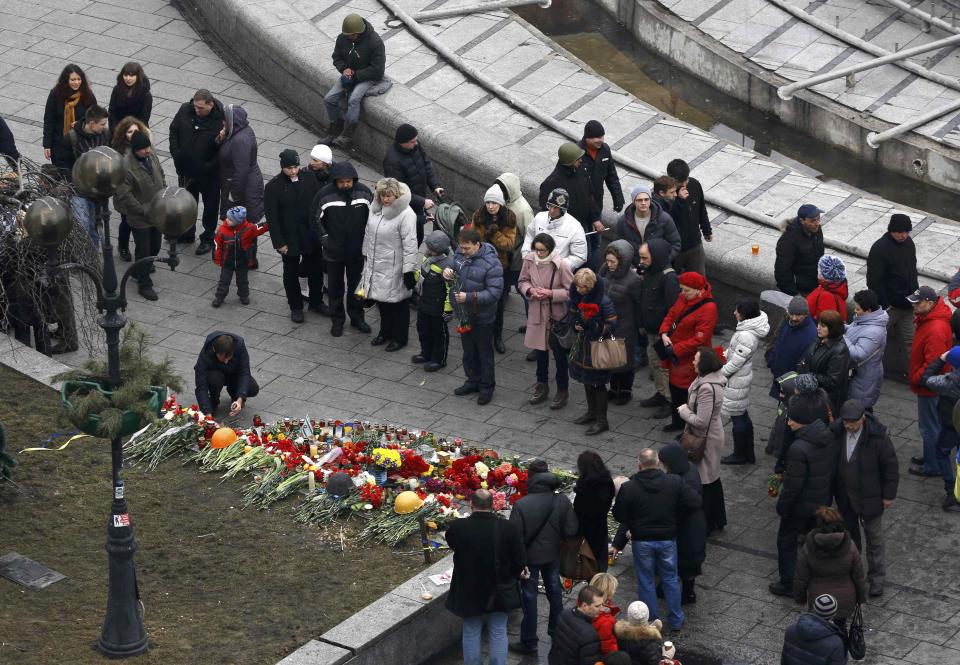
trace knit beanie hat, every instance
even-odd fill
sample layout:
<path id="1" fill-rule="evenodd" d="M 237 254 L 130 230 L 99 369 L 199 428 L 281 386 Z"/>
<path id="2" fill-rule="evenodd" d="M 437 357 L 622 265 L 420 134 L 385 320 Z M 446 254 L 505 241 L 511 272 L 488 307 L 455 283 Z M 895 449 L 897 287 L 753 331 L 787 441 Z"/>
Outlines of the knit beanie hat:
<path id="1" fill-rule="evenodd" d="M 912 231 L 912 220 L 908 215 L 901 213 L 892 214 L 888 226 L 888 232 L 908 232 Z"/>
<path id="2" fill-rule="evenodd" d="M 596 120 L 590 120 L 585 124 L 583 137 L 588 139 L 591 138 L 597 138 L 605 136 L 605 132 L 604 128 L 600 122 Z"/>
<path id="3" fill-rule="evenodd" d="M 787 313 L 791 315 L 810 315 L 809 306 L 806 300 L 803 296 L 797 295 L 792 298 L 787 307 Z"/>
<path id="4" fill-rule="evenodd" d="M 790 398 L 788 405 L 788 418 L 793 421 L 802 425 L 808 425 L 814 422 L 820 417 L 822 409 L 813 396 L 799 394 Z"/>
<path id="5" fill-rule="evenodd" d="M 835 598 L 829 594 L 821 594 L 814 599 L 813 607 L 814 613 L 819 617 L 826 620 L 831 620 L 836 614 L 838 610 L 838 604 Z"/>
<path id="6" fill-rule="evenodd" d="M 951 366 L 955 368 L 960 368 L 960 346 L 954 346 L 947 352 L 946 359 Z"/>
<path id="7" fill-rule="evenodd" d="M 135 152 L 151 146 L 151 142 L 150 139 L 145 132 L 136 131 L 133 135 L 130 141 L 130 147 L 133 152 Z"/>
<path id="8" fill-rule="evenodd" d="M 650 196 L 652 191 L 650 185 L 639 184 L 630 189 L 631 202 L 632 200 L 633 202 L 640 193 L 644 193 Z"/>
<path id="9" fill-rule="evenodd" d="M 549 193 L 547 200 L 547 206 L 553 206 L 558 208 L 565 212 L 567 211 L 569 203 L 569 195 L 566 189 L 556 188 Z"/>
<path id="10" fill-rule="evenodd" d="M 506 204 L 502 191 L 499 186 L 495 185 L 489 188 L 485 193 L 484 202 L 494 202 L 499 204 L 502 206 Z"/>
<path id="11" fill-rule="evenodd" d="M 541 459 L 536 459 L 530 463 L 527 468 L 528 474 L 528 478 L 539 473 L 543 473 L 548 472 L 549 468 L 547 462 Z"/>
<path id="12" fill-rule="evenodd" d="M 643 625 L 649 622 L 649 610 L 647 605 L 641 601 L 632 601 L 627 608 L 627 618 L 628 622 L 634 625 Z"/>
<path id="13" fill-rule="evenodd" d="M 395 133 L 395 142 L 399 144 L 408 142 L 418 136 L 416 128 L 409 124 L 404 123 L 398 127 Z"/>
<path id="14" fill-rule="evenodd" d="M 226 216 L 231 225 L 238 225 L 244 222 L 247 216 L 247 211 L 245 207 L 241 206 L 236 206 L 231 208 L 227 211 Z"/>
<path id="15" fill-rule="evenodd" d="M 831 255 L 823 255 L 818 262 L 818 270 L 826 282 L 841 282 L 846 281 L 845 266 L 842 260 L 838 257 Z"/>
<path id="16" fill-rule="evenodd" d="M 805 394 L 810 395 L 817 394 L 819 390 L 819 384 L 816 378 L 813 374 L 805 373 L 797 375 L 794 381 L 795 390 L 799 394 Z"/>
<path id="17" fill-rule="evenodd" d="M 329 146 L 322 144 L 318 144 L 313 147 L 310 154 L 311 159 L 317 160 L 329 165 L 333 164 L 334 160 L 332 152 Z"/>
<path id="18" fill-rule="evenodd" d="M 285 149 L 279 154 L 281 168 L 285 168 L 295 166 L 299 166 L 300 160 L 298 152 L 292 149 Z"/>
<path id="19" fill-rule="evenodd" d="M 431 251 L 438 254 L 444 254 L 448 252 L 451 245 L 450 239 L 444 231 L 434 230 L 427 236 L 425 240 L 427 248 Z"/>

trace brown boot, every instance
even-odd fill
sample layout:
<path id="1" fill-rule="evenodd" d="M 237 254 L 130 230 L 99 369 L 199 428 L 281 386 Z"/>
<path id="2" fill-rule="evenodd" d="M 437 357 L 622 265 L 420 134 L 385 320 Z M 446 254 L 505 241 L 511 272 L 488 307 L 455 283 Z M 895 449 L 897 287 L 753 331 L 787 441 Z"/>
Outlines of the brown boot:
<path id="1" fill-rule="evenodd" d="M 528 400 L 530 404 L 539 404 L 547 400 L 549 393 L 549 386 L 545 383 L 537 383 L 534 388 L 533 394 Z"/>
<path id="2" fill-rule="evenodd" d="M 593 423 L 597 417 L 595 403 L 595 399 L 596 389 L 591 386 L 584 386 L 586 395 L 587 411 L 582 415 L 573 421 L 574 424 L 584 424 Z"/>
<path id="3" fill-rule="evenodd" d="M 554 398 L 550 405 L 550 410 L 557 410 L 562 408 L 567 405 L 568 399 L 568 391 L 560 391 L 558 390 L 554 397 Z"/>

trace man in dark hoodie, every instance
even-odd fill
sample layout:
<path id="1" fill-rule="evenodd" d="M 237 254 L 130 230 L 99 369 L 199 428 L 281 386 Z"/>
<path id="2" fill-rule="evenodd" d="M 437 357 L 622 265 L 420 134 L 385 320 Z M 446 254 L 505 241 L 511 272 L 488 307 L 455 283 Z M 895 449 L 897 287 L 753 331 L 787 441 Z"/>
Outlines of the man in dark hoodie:
<path id="1" fill-rule="evenodd" d="M 372 88 L 383 81 L 385 70 L 385 49 L 383 41 L 370 24 L 357 14 L 351 13 L 344 18 L 341 33 L 336 40 L 333 55 L 333 63 L 340 76 L 324 98 L 329 124 L 328 130 L 321 142 L 329 145 L 334 142 L 341 148 L 350 145 L 359 120 L 363 97 L 370 93 Z M 341 119 L 340 100 L 343 95 L 347 95 L 347 109 L 345 120 Z"/>
<path id="2" fill-rule="evenodd" d="M 385 177 L 394 178 L 408 186 L 411 193 L 410 207 L 417 215 L 417 240 L 418 246 L 422 243 L 427 212 L 434 208 L 434 201 L 430 198 L 431 194 L 441 199 L 446 191 L 440 185 L 435 175 L 432 162 L 424 149 L 420 144 L 417 129 L 410 124 L 402 124 L 396 129 L 394 142 L 388 149 L 383 161 L 383 172 Z"/>
<path id="3" fill-rule="evenodd" d="M 371 330 L 365 319 L 361 301 L 354 295 L 360 280 L 364 261 L 362 250 L 369 209 L 373 196 L 369 188 L 360 182 L 356 168 L 349 162 L 337 162 L 330 169 L 331 182 L 318 192 L 312 204 L 311 224 L 323 248 L 328 279 L 329 312 L 332 320 L 331 333 L 333 337 L 342 337 L 345 320 L 344 297 L 352 327 L 367 335 Z M 346 278 L 346 296 L 344 288 Z"/>
<path id="4" fill-rule="evenodd" d="M 820 224 L 822 211 L 813 204 L 803 204 L 798 210 L 797 217 L 786 221 L 782 234 L 777 243 L 774 273 L 777 289 L 789 295 L 807 295 L 818 286 L 817 264 L 824 251 L 823 234 Z"/>
<path id="5" fill-rule="evenodd" d="M 203 202 L 202 229 L 200 241 L 195 253 L 199 255 L 206 254 L 212 249 L 220 204 L 220 189 L 218 155 L 220 144 L 224 135 L 224 114 L 222 104 L 205 88 L 196 91 L 192 99 L 181 106 L 171 122 L 169 130 L 169 149 L 172 155 L 181 186 L 185 188 L 199 201 Z M 193 242 L 196 234 L 195 225 L 181 235 L 179 241 L 185 243 Z"/>
<path id="6" fill-rule="evenodd" d="M 697 179 L 690 176 L 690 168 L 686 161 L 677 158 L 667 164 L 667 174 L 677 182 L 678 187 L 676 199 L 671 210 L 671 214 L 681 238 L 681 249 L 674 262 L 678 272 L 692 271 L 705 275 L 705 256 L 702 241 L 712 242 L 713 235 L 702 185 Z"/>
<path id="7" fill-rule="evenodd" d="M 678 276 L 670 265 L 670 254 L 671 248 L 668 242 L 661 238 L 652 238 L 640 246 L 639 255 L 640 266 L 643 270 L 643 279 L 641 285 L 641 298 L 638 322 L 647 336 L 656 339 L 659 335 L 659 327 L 670 308 L 676 301 L 680 293 Z M 659 409 L 654 414 L 655 418 L 661 419 L 670 417 L 669 369 L 661 367 L 661 360 L 652 345 L 647 345 L 648 365 L 652 370 L 656 392 L 651 396 L 640 401 L 640 406 Z"/>
<path id="8" fill-rule="evenodd" d="M 598 210 L 603 210 L 604 184 L 609 190 L 613 200 L 613 207 L 616 212 L 620 212 L 623 208 L 625 203 L 617 170 L 610 147 L 605 141 L 605 129 L 599 121 L 591 120 L 585 123 L 583 137 L 578 145 L 585 151 L 583 155 L 583 165 L 590 179 L 593 193 Z"/>
<path id="9" fill-rule="evenodd" d="M 583 164 L 584 149 L 574 142 L 565 142 L 558 150 L 558 160 L 554 169 L 540 185 L 539 196 L 540 210 L 547 210 L 547 200 L 554 189 L 565 189 L 569 196 L 567 213 L 576 219 L 587 233 L 588 249 L 587 266 L 592 268 L 596 273 L 601 258 L 599 252 L 599 238 L 595 231 L 595 223 L 600 221 L 601 211 L 590 175 Z"/>
<path id="10" fill-rule="evenodd" d="M 631 201 L 612 227 L 606 227 L 599 221 L 595 228 L 601 236 L 609 241 L 620 239 L 626 240 L 638 250 L 641 244 L 655 238 L 662 238 L 670 245 L 669 261 L 672 262 L 680 251 L 681 240 L 670 214 L 654 199 L 651 188 L 643 184 L 631 188 Z"/>
<path id="11" fill-rule="evenodd" d="M 613 507 L 613 516 L 621 525 L 612 545 L 614 552 L 622 550 L 626 543 L 626 530 L 630 532 L 638 589 L 638 597 L 651 610 L 650 619 L 657 619 L 656 575 L 660 575 L 661 585 L 668 610 L 667 623 L 674 630 L 680 630 L 686 618 L 681 607 L 681 588 L 678 576 L 677 532 L 678 515 L 701 506 L 702 498 L 693 488 L 683 482 L 679 476 L 665 473 L 660 467 L 657 452 L 650 448 L 642 450 L 639 456 L 639 470 L 620 489 Z"/>
<path id="12" fill-rule="evenodd" d="M 214 414 L 219 404 L 221 392 L 225 386 L 232 401 L 230 408 L 230 416 L 237 416 L 243 408 L 248 398 L 258 395 L 259 387 L 251 375 L 249 356 L 242 336 L 233 333 L 213 331 L 206 338 L 195 365 L 195 396 L 200 410 L 205 414 Z"/>
<path id="13" fill-rule="evenodd" d="M 528 494 L 514 504 L 510 517 L 511 522 L 519 525 L 527 557 L 527 576 L 522 586 L 523 617 L 520 633 L 520 640 L 510 645 L 511 650 L 527 654 L 536 654 L 538 646 L 537 626 L 538 620 L 537 607 L 538 581 L 542 577 L 550 609 L 548 625 L 548 632 L 552 634 L 563 606 L 560 578 L 560 543 L 562 538 L 574 536 L 578 531 L 578 521 L 571 502 L 564 494 L 556 494 L 560 484 L 557 477 L 549 472 L 546 462 L 536 459 L 528 468 Z"/>
<path id="14" fill-rule="evenodd" d="M 909 216 L 897 212 L 891 216 L 886 233 L 873 243 L 868 254 L 867 265 L 867 287 L 877 294 L 880 307 L 887 310 L 889 318 L 887 324 L 887 342 L 883 360 L 883 366 L 886 376 L 905 383 L 909 369 L 908 361 L 914 333 L 914 317 L 912 305 L 906 298 L 919 288 L 916 247 L 911 237 L 912 222 Z"/>
<path id="15" fill-rule="evenodd" d="M 823 594 L 814 599 L 813 612 L 807 612 L 800 615 L 796 623 L 786 629 L 780 665 L 844 665 L 848 662 L 846 642 L 844 631 L 832 621 L 838 610 L 838 604 L 835 598 L 828 594 Z"/>
<path id="16" fill-rule="evenodd" d="M 837 461 L 836 442 L 822 417 L 822 404 L 814 395 L 799 394 L 789 398 L 787 423 L 795 437 L 787 449 L 784 476 L 776 508 L 781 519 L 777 539 L 779 580 L 768 585 L 772 594 L 789 597 L 793 595 L 794 576 L 798 552 L 798 539 L 814 526 L 816 508 L 831 504 L 833 476 Z"/>

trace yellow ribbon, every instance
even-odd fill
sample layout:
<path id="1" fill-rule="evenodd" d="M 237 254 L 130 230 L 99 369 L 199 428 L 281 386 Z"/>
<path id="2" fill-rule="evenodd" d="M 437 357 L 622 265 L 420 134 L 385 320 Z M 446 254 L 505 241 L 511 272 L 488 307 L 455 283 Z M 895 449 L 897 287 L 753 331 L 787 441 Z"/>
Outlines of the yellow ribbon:
<path id="1" fill-rule="evenodd" d="M 26 448 L 20 451 L 19 454 L 27 452 L 42 451 L 61 451 L 66 448 L 69 444 L 78 439 L 85 438 L 90 438 L 90 435 L 83 434 L 79 434 L 72 437 L 59 447 L 57 448 L 36 447 Z"/>

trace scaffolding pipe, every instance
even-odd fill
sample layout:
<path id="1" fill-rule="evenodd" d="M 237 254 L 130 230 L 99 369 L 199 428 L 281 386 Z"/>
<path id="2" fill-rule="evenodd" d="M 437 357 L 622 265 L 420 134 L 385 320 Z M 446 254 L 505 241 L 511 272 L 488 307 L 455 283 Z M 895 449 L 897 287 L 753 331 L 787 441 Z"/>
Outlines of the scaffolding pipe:
<path id="1" fill-rule="evenodd" d="M 879 58 L 893 53 L 842 30 L 837 27 L 790 4 L 784 0 L 767 0 L 774 5 L 798 19 L 828 34 L 838 40 L 847 43 Z M 908 60 L 891 63 L 916 75 L 951 89 L 960 91 L 960 82 L 955 78 L 929 69 L 917 63 Z M 901 0 L 884 0 L 891 3 L 897 3 Z M 952 29 L 951 32 L 960 34 L 960 29 Z"/>
<path id="2" fill-rule="evenodd" d="M 904 50 L 858 64 L 840 68 L 787 85 L 779 87 L 777 91 L 778 96 L 784 100 L 790 100 L 797 91 L 816 85 L 852 74 L 899 61 L 912 56 L 940 49 L 949 46 L 960 44 L 960 34 Z"/>
<path id="3" fill-rule="evenodd" d="M 960 100 L 957 100 L 944 107 L 918 117 L 910 121 L 898 125 L 882 132 L 870 132 L 867 136 L 866 140 L 869 146 L 875 149 L 883 142 L 901 135 L 913 129 L 928 123 L 953 111 L 960 109 Z"/>
<path id="4" fill-rule="evenodd" d="M 410 32 L 446 60 L 448 64 L 470 78 L 478 85 L 495 97 L 571 141 L 579 141 L 581 136 L 566 125 L 529 103 L 517 97 L 503 86 L 495 82 L 446 46 L 428 32 L 394 0 L 378 0 L 384 7 L 406 26 Z M 782 230 L 780 221 L 733 201 L 711 194 L 705 194 L 705 200 L 712 205 L 734 215 L 778 231 Z M 611 151 L 615 162 L 640 175 L 653 179 L 662 175 L 662 171 L 639 162 L 617 151 Z M 867 259 L 867 251 L 845 242 L 825 237 L 823 245 L 862 259 Z M 947 283 L 953 275 L 918 265 L 918 274 Z"/>
<path id="5" fill-rule="evenodd" d="M 424 11 L 413 14 L 412 18 L 419 22 L 423 22 L 474 13 L 495 11 L 534 4 L 545 9 L 551 6 L 553 0 L 492 0 L 494 1 L 470 5 L 455 6 L 441 9 Z"/>
<path id="6" fill-rule="evenodd" d="M 931 14 L 916 8 L 901 0 L 883 0 L 883 1 L 905 13 L 913 16 L 924 22 L 937 27 L 945 31 L 956 34 L 960 34 L 960 29 L 953 25 Z"/>

